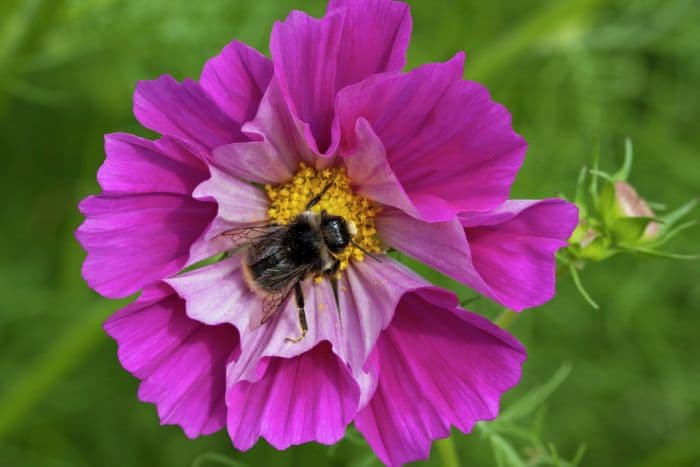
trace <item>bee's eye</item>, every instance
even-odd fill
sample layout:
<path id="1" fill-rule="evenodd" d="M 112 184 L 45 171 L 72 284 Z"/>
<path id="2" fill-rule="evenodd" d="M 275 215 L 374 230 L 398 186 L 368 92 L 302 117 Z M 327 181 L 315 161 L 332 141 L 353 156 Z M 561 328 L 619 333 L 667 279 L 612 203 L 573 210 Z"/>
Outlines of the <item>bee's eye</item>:
<path id="1" fill-rule="evenodd" d="M 328 216 L 322 220 L 321 225 L 324 241 L 329 250 L 334 253 L 340 253 L 350 244 L 350 235 L 347 224 L 344 218 L 337 216 Z"/>

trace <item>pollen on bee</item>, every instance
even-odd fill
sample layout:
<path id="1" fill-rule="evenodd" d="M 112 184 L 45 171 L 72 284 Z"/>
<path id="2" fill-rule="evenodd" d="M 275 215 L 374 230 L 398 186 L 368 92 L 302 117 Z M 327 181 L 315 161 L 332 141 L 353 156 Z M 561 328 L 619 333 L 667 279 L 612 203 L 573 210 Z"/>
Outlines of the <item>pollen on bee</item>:
<path id="1" fill-rule="evenodd" d="M 279 224 L 286 224 L 303 211 L 310 200 L 321 191 L 332 180 L 332 185 L 317 204 L 312 208 L 313 212 L 319 213 L 324 210 L 333 215 L 343 216 L 350 227 L 353 242 L 370 253 L 379 253 L 381 249 L 376 230 L 375 219 L 382 209 L 353 191 L 351 182 L 347 176 L 344 168 L 331 168 L 318 171 L 302 163 L 292 180 L 283 185 L 276 186 L 266 185 L 265 190 L 270 201 L 268 212 L 270 219 Z M 365 256 L 361 250 L 353 245 L 349 245 L 342 253 L 336 255 L 341 262 L 339 270 L 343 271 L 348 268 L 350 261 L 363 261 Z M 322 281 L 323 277 L 315 277 L 317 283 Z"/>

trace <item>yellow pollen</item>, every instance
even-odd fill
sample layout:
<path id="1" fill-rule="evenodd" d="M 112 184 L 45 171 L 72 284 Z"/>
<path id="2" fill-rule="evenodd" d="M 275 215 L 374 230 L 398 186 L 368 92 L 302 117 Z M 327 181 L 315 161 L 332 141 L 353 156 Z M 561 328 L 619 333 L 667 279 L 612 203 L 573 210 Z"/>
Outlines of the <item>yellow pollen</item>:
<path id="1" fill-rule="evenodd" d="M 275 186 L 265 185 L 265 190 L 270 200 L 268 215 L 272 221 L 283 225 L 290 222 L 305 209 L 310 200 L 321 192 L 328 183 L 334 182 L 311 211 L 319 214 L 324 210 L 329 214 L 343 217 L 348 223 L 353 222 L 357 229 L 357 233 L 351 240 L 369 252 L 378 254 L 381 250 L 379 240 L 376 235 L 375 217 L 382 209 L 368 200 L 354 193 L 344 168 L 334 168 L 317 171 L 302 163 L 292 180 L 284 185 Z M 346 270 L 351 260 L 363 261 L 365 255 L 361 250 L 351 244 L 342 253 L 335 255 L 340 261 L 340 271 Z M 321 282 L 321 278 L 317 276 L 316 281 Z"/>

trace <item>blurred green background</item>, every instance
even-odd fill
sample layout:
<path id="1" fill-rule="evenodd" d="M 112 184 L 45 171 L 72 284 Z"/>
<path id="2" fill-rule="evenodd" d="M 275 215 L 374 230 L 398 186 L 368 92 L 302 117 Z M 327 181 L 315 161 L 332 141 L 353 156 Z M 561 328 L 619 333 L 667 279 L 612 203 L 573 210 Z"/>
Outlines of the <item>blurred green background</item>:
<path id="1" fill-rule="evenodd" d="M 249 453 L 236 453 L 224 433 L 191 441 L 176 427 L 159 427 L 155 407 L 136 401 L 137 381 L 118 366 L 115 345 L 101 330 L 101 321 L 120 306 L 89 292 L 79 273 L 83 255 L 72 234 L 81 221 L 75 204 L 87 194 L 97 192 L 95 173 L 103 159 L 103 133 L 122 131 L 148 136 L 131 115 L 131 95 L 136 81 L 168 73 L 179 79 L 198 76 L 203 63 L 234 37 L 266 51 L 271 25 L 294 8 L 321 15 L 325 6 L 322 0 L 132 0 L 1 0 L 0 5 L 0 147 L 2 153 L 0 217 L 2 237 L 0 247 L 0 466 L 163 466 L 228 465 L 216 455 L 252 466 L 379 466 L 369 449 L 351 436 L 333 449 L 311 444 L 280 453 L 261 442 Z M 600 146 L 602 169 L 614 170 L 622 160 L 624 136 L 632 137 L 637 157 L 631 180 L 646 198 L 675 207 L 700 193 L 700 2 L 695 0 L 573 1 L 516 0 L 468 1 L 412 0 L 414 31 L 408 66 L 446 59 L 459 50 L 467 50 L 467 77 L 483 82 L 513 113 L 514 127 L 530 141 L 528 156 L 514 188 L 514 197 L 538 198 L 573 192 L 577 172 Z M 527 401 L 530 406 L 496 438 L 489 437 L 489 424 L 468 436 L 456 434 L 453 439 L 462 466 L 497 466 L 492 447 L 497 446 L 506 465 L 518 464 L 509 449 L 532 465 L 545 458 L 549 442 L 563 458 L 571 459 L 582 444 L 587 447 L 582 466 L 700 466 L 700 269 L 697 262 L 678 262 L 629 256 L 586 267 L 582 277 L 602 309 L 590 309 L 567 278 L 560 280 L 558 297 L 544 307 L 524 313 L 510 328 L 530 349 L 523 380 L 504 400 L 504 410 Z M 548 398 L 531 392 L 543 384 L 568 363 L 572 372 Z M 674 250 L 699 252 L 698 229 L 679 236 L 671 246 Z M 498 310 L 480 300 L 472 307 L 493 317 Z M 428 465 L 443 465 L 443 458 L 435 453 Z"/>

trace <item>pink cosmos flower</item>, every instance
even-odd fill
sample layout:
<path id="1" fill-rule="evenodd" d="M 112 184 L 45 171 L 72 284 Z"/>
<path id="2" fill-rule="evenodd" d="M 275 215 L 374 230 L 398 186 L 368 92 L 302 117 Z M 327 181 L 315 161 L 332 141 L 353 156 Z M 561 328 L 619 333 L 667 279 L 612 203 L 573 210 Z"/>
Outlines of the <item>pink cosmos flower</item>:
<path id="1" fill-rule="evenodd" d="M 107 297 L 122 297 L 143 289 L 139 299 L 110 318 L 104 328 L 118 342 L 120 363 L 142 381 L 138 398 L 156 404 L 161 422 L 180 425 L 191 438 L 227 427 L 234 446 L 246 451 L 261 437 L 278 449 L 311 441 L 329 444 L 339 441 L 352 421 L 384 463 L 392 466 L 427 457 L 432 440 L 448 436 L 451 424 L 467 433 L 477 421 L 495 418 L 501 394 L 518 382 L 525 351 L 513 337 L 476 314 L 460 309 L 454 294 L 429 284 L 384 253 L 391 249 L 402 251 L 516 311 L 541 304 L 554 295 L 554 252 L 565 244 L 577 221 L 576 207 L 562 200 L 507 201 L 509 190 L 525 155 L 526 142 L 512 130 L 508 110 L 492 101 L 484 87 L 462 79 L 464 55 L 402 73 L 411 27 L 408 6 L 391 0 L 331 0 L 325 17 L 318 20 L 296 11 L 272 29 L 271 60 L 235 41 L 206 64 L 199 80 L 179 83 L 167 76 L 137 85 L 133 109 L 140 123 L 164 136 L 155 142 L 124 134 L 106 137 L 106 162 L 97 174 L 104 193 L 84 200 L 79 207 L 86 217 L 76 234 L 88 254 L 82 271 L 89 285 Z M 356 225 L 355 243 L 338 255 L 342 269 L 336 278 L 307 277 L 302 283 L 309 332 L 299 344 L 286 341 L 300 332 L 294 300 L 286 300 L 269 321 L 261 324 L 261 297 L 245 282 L 243 258 L 227 233 L 247 226 L 291 221 L 324 186 L 331 186 L 314 209 L 341 216 Z M 366 259 L 362 249 L 381 257 L 381 262 Z"/>

